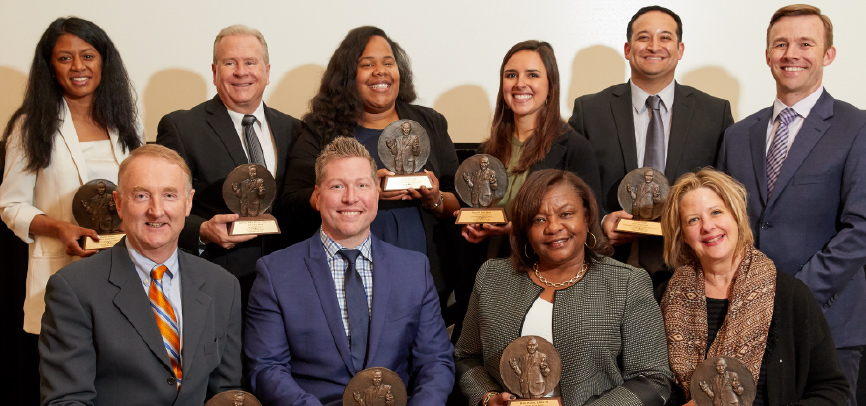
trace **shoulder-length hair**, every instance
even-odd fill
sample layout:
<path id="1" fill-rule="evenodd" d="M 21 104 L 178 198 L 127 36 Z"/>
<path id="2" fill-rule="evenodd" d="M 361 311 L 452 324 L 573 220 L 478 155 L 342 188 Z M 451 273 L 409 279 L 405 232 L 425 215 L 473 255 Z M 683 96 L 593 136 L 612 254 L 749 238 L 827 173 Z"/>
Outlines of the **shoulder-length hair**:
<path id="1" fill-rule="evenodd" d="M 373 26 L 363 26 L 351 30 L 333 54 L 323 75 L 318 93 L 310 102 L 310 112 L 304 117 L 305 125 L 314 127 L 324 143 L 338 136 L 351 136 L 364 114 L 364 103 L 357 89 L 356 80 L 358 61 L 372 36 L 379 36 L 385 39 L 391 47 L 400 74 L 398 100 L 408 103 L 413 102 L 417 98 L 414 87 L 410 61 L 404 50 L 381 29 Z"/>
<path id="2" fill-rule="evenodd" d="M 599 221 L 599 213 L 595 196 L 591 189 L 580 177 L 569 171 L 553 169 L 546 169 L 530 174 L 516 196 L 513 204 L 511 216 L 512 224 L 512 232 L 510 237 L 511 251 L 511 256 L 515 269 L 525 272 L 529 270 L 538 260 L 537 254 L 529 247 L 528 233 L 533 223 L 533 219 L 539 212 L 545 193 L 551 188 L 559 184 L 564 184 L 572 187 L 582 202 L 587 227 L 592 235 L 588 235 L 584 247 L 584 261 L 588 264 L 592 261 L 599 261 L 602 257 L 613 254 L 613 248 L 604 236 Z"/>
<path id="3" fill-rule="evenodd" d="M 505 66 L 515 53 L 522 51 L 533 51 L 538 53 L 546 69 L 549 88 L 545 107 L 539 113 L 538 122 L 533 135 L 527 140 L 524 151 L 515 167 L 511 169 L 511 173 L 518 174 L 527 171 L 534 164 L 543 160 L 550 150 L 555 139 L 568 131 L 568 126 L 562 119 L 560 115 L 560 83 L 558 67 L 553 49 L 549 43 L 535 40 L 529 40 L 514 45 L 506 54 L 500 67 L 499 88 L 490 136 L 482 145 L 482 151 L 497 158 L 504 163 L 509 162 L 511 150 L 511 138 L 515 128 L 513 112 L 504 101 L 503 80 Z"/>
<path id="4" fill-rule="evenodd" d="M 99 52 L 102 62 L 101 82 L 94 92 L 90 114 L 93 121 L 105 128 L 117 131 L 122 148 L 128 152 L 142 144 L 136 127 L 137 113 L 135 92 L 119 53 L 114 44 L 103 30 L 92 22 L 75 17 L 59 18 L 50 24 L 37 44 L 22 105 L 11 117 L 4 131 L 4 138 L 8 137 L 16 126 L 16 122 L 21 118 L 22 145 L 27 157 L 27 170 L 34 172 L 49 165 L 54 141 L 60 122 L 59 117 L 64 91 L 57 79 L 52 63 L 53 51 L 58 38 L 65 34 L 71 34 L 90 44 Z"/>
<path id="5" fill-rule="evenodd" d="M 746 248 L 754 243 L 754 239 L 747 212 L 746 193 L 745 187 L 738 181 L 726 174 L 706 166 L 696 173 L 690 172 L 681 176 L 671 188 L 664 206 L 661 217 L 661 223 L 664 240 L 664 258 L 666 263 L 675 268 L 698 260 L 693 250 L 685 242 L 682 231 L 681 206 L 681 200 L 687 193 L 700 188 L 706 188 L 713 191 L 720 197 L 735 219 L 738 229 L 738 253 L 743 254 Z"/>

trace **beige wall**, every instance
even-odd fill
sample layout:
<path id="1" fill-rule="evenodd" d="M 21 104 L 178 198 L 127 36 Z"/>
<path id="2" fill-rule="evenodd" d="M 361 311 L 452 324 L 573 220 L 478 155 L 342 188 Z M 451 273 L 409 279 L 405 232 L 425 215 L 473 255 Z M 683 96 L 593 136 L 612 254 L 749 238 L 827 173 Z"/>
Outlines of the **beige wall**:
<path id="1" fill-rule="evenodd" d="M 433 107 L 448 117 L 451 135 L 455 142 L 477 142 L 486 137 L 498 84 L 498 71 L 502 56 L 514 43 L 531 38 L 549 41 L 556 51 L 562 79 L 563 117 L 568 118 L 575 97 L 627 80 L 627 64 L 622 55 L 626 24 L 636 9 L 651 3 L 628 0 L 483 1 L 449 0 L 392 2 L 327 1 L 117 0 L 58 1 L 2 0 L 0 7 L 0 31 L 5 39 L 0 56 L 0 121 L 4 124 L 20 102 L 36 42 L 49 23 L 58 16 L 75 15 L 95 22 L 107 31 L 119 48 L 138 92 L 140 112 L 148 140 L 155 139 L 157 122 L 167 112 L 192 106 L 215 95 L 210 66 L 213 37 L 222 27 L 241 22 L 262 30 L 271 50 L 271 83 L 265 94 L 266 103 L 296 117 L 303 115 L 330 55 L 349 29 L 364 24 L 378 25 L 407 50 L 412 60 L 420 104 Z M 714 11 L 707 1 L 670 0 L 659 3 L 676 11 L 684 20 L 685 53 L 676 73 L 678 81 L 730 100 L 738 120 L 772 103 L 775 87 L 764 60 L 765 29 L 772 12 L 789 2 L 744 0 L 720 1 Z M 860 49 L 861 21 L 866 11 L 866 1 L 815 1 L 834 21 L 837 58 L 825 71 L 824 83 L 831 95 L 866 109 L 866 86 L 860 78 L 866 59 Z"/>

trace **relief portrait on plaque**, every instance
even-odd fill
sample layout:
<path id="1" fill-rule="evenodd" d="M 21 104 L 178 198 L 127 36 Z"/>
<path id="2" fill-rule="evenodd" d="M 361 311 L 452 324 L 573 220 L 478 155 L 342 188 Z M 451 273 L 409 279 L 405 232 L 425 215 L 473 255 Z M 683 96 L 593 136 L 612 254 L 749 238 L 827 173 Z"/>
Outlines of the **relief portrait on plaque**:
<path id="1" fill-rule="evenodd" d="M 430 151 L 429 138 L 424 128 L 417 122 L 410 120 L 399 120 L 390 124 L 383 130 L 378 142 L 378 153 L 381 160 L 388 170 L 398 175 L 407 175 L 415 173 L 421 170 L 429 157 Z"/>
<path id="2" fill-rule="evenodd" d="M 405 386 L 397 374 L 387 368 L 373 367 L 361 371 L 352 378 L 344 391 L 343 398 L 343 404 L 347 406 L 405 406 L 407 402 L 407 395 Z"/>
<path id="3" fill-rule="evenodd" d="M 231 212 L 240 215 L 239 219 L 229 224 L 229 235 L 248 235 L 279 234 L 280 230 L 275 217 L 267 212 L 276 197 L 276 182 L 268 169 L 261 165 L 255 164 L 243 164 L 235 168 L 227 177 L 223 183 L 222 188 L 223 199 Z"/>
<path id="4" fill-rule="evenodd" d="M 98 241 L 94 240 L 89 237 L 82 237 L 80 244 L 86 250 L 94 249 L 98 250 L 110 248 L 125 235 L 121 229 L 122 220 L 118 214 L 113 195 L 116 186 L 113 182 L 103 179 L 94 179 L 81 186 L 76 192 L 72 201 L 72 209 L 73 217 L 80 226 L 94 230 L 99 236 Z"/>
<path id="5" fill-rule="evenodd" d="M 511 342 L 503 352 L 500 362 L 500 372 L 502 379 L 509 391 L 522 399 L 541 399 L 551 394 L 561 378 L 562 366 L 559 354 L 550 342 L 539 336 L 523 336 Z M 549 399 L 558 405 L 560 399 L 556 398 Z"/>
<path id="6" fill-rule="evenodd" d="M 240 390 L 232 390 L 219 393 L 206 402 L 205 406 L 261 406 L 261 402 L 253 395 L 251 393 Z"/>
<path id="7" fill-rule="evenodd" d="M 623 210 L 634 216 L 632 220 L 645 221 L 651 221 L 659 218 L 670 187 L 667 178 L 659 171 L 649 167 L 644 167 L 629 172 L 623 179 L 618 189 L 618 200 Z"/>
<path id="8" fill-rule="evenodd" d="M 235 182 L 231 184 L 232 189 L 239 201 L 240 206 L 240 210 L 238 214 L 242 217 L 252 217 L 260 215 L 264 211 L 260 211 L 261 201 L 266 197 L 266 190 L 264 186 L 264 179 L 257 177 L 257 170 L 256 165 L 249 165 L 247 168 L 248 177 L 239 182 Z"/>
<path id="9" fill-rule="evenodd" d="M 546 385 L 546 379 L 550 374 L 551 370 L 547 360 L 547 355 L 537 350 L 538 346 L 536 338 L 530 338 L 527 343 L 526 353 L 518 357 L 509 359 L 509 365 L 515 374 L 519 376 L 520 396 L 523 398 L 535 399 L 543 397 L 548 391 Z"/>
<path id="10" fill-rule="evenodd" d="M 756 395 L 756 387 L 753 377 L 744 364 L 734 358 L 723 356 L 709 358 L 697 367 L 692 377 L 690 393 L 697 406 L 727 406 L 731 405 L 742 406 L 751 406 Z"/>
<path id="11" fill-rule="evenodd" d="M 455 174 L 455 187 L 459 198 L 470 207 L 459 210 L 457 224 L 475 224 L 488 223 L 499 224 L 506 223 L 507 219 L 503 208 L 493 208 L 505 195 L 508 185 L 507 171 L 501 161 L 491 155 L 483 154 L 477 154 L 463 161 Z"/>

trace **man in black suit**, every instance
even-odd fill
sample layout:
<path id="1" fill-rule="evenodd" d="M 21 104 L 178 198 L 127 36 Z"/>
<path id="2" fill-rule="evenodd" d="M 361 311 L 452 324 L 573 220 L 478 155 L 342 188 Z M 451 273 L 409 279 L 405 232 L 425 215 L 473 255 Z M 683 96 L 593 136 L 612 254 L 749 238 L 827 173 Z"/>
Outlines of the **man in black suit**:
<path id="1" fill-rule="evenodd" d="M 614 231 L 620 219 L 632 219 L 631 215 L 622 210 L 618 202 L 617 190 L 624 176 L 634 169 L 650 166 L 664 173 L 671 183 L 684 173 L 714 163 L 722 135 L 727 127 L 733 124 L 730 103 L 674 81 L 675 68 L 683 53 L 681 18 L 670 10 L 659 6 L 649 6 L 641 9 L 633 16 L 628 26 L 624 51 L 631 68 L 631 79 L 628 83 L 612 86 L 596 94 L 581 96 L 575 100 L 573 114 L 569 122 L 576 131 L 589 139 L 597 156 L 601 174 L 603 210 L 606 214 L 602 222 L 603 230 L 616 249 L 615 258 L 647 269 L 652 274 L 655 285 L 667 275 L 663 259 L 661 237 L 645 237 L 635 234 Z M 648 146 L 649 133 L 659 134 L 653 130 L 652 109 L 648 106 L 655 95 L 660 98 L 659 113 L 661 135 L 657 138 L 655 153 Z"/>
<path id="2" fill-rule="evenodd" d="M 192 212 L 180 237 L 180 247 L 199 255 L 225 268 L 240 280 L 244 305 L 255 276 L 255 262 L 262 256 L 286 245 L 281 237 L 273 235 L 257 238 L 253 235 L 231 236 L 227 234 L 227 224 L 238 219 L 239 215 L 230 213 L 222 194 L 223 184 L 228 174 L 241 164 L 258 163 L 266 167 L 276 179 L 277 188 L 281 189 L 286 168 L 292 129 L 297 120 L 263 104 L 262 97 L 265 88 L 269 83 L 269 61 L 267 45 L 260 31 L 241 25 L 235 25 L 223 29 L 214 40 L 213 74 L 218 96 L 189 110 L 177 111 L 164 116 L 158 126 L 157 142 L 175 150 L 184 158 L 192 171 L 193 185 L 196 190 Z M 280 207 L 273 207 L 272 212 L 284 226 L 288 222 L 280 217 Z"/>

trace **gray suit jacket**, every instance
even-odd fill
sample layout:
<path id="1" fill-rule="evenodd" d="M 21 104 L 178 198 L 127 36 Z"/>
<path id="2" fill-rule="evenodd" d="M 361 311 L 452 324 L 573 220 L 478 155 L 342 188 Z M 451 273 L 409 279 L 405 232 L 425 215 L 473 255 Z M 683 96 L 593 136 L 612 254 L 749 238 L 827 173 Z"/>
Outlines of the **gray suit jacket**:
<path id="1" fill-rule="evenodd" d="M 242 372 L 240 358 L 241 340 L 240 290 L 237 280 L 222 268 L 183 252 L 179 252 L 183 317 L 181 357 L 184 383 L 177 391 L 169 359 L 146 293 L 123 241 L 112 248 L 66 266 L 49 279 L 46 296 L 46 306 L 39 343 L 42 405 L 201 405 L 209 398 L 218 392 L 239 387 Z"/>
<path id="2" fill-rule="evenodd" d="M 627 173 L 638 168 L 631 90 L 629 82 L 610 87 L 596 94 L 581 96 L 575 100 L 573 114 L 568 122 L 574 129 L 589 140 L 599 162 L 601 181 L 601 209 L 604 214 L 620 210 L 617 193 L 620 182 Z M 717 152 L 726 128 L 733 124 L 730 103 L 726 100 L 716 98 L 691 87 L 676 83 L 666 162 L 665 175 L 672 184 L 683 174 L 715 163 Z M 650 264 L 640 261 L 651 272 L 658 271 L 662 261 L 662 255 L 660 250 L 658 256 L 650 260 Z M 623 261 L 627 259 L 631 244 L 616 247 L 615 258 Z M 649 237 L 660 241 L 660 238 Z"/>

